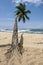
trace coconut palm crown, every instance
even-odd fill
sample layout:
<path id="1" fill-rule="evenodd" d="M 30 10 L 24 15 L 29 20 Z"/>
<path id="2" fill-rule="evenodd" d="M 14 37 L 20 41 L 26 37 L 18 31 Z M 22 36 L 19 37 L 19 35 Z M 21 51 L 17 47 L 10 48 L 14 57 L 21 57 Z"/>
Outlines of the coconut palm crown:
<path id="1" fill-rule="evenodd" d="M 16 9 L 16 16 L 18 20 L 18 21 L 23 20 L 24 24 L 25 22 L 25 20 L 28 19 L 29 21 L 30 18 L 26 15 L 31 13 L 31 11 L 30 10 L 26 10 L 26 5 L 21 3 L 17 6 L 16 7 L 17 11 Z"/>

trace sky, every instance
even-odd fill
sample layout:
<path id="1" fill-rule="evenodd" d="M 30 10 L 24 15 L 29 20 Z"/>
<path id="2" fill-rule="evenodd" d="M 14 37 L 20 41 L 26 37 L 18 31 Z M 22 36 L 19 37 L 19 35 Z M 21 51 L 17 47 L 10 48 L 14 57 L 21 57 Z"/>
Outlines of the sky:
<path id="1" fill-rule="evenodd" d="M 30 20 L 26 20 L 26 22 L 24 24 L 22 21 L 18 23 L 18 28 L 42 28 L 43 30 L 43 0 L 0 0 L 0 28 L 11 28 L 12 29 L 14 25 L 15 18 L 15 14 L 14 11 L 16 10 L 15 6 L 19 4 L 21 2 L 26 4 L 26 8 L 28 11 L 28 8 L 31 12 L 32 13 L 28 15 L 30 18 Z"/>

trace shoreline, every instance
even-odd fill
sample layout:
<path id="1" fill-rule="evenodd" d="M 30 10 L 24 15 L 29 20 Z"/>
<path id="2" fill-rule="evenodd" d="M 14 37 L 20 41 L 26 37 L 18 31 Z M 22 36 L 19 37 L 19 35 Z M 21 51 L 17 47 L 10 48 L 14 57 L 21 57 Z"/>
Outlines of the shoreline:
<path id="1" fill-rule="evenodd" d="M 18 33 L 26 33 L 37 34 L 43 34 L 43 29 L 37 29 L 39 28 L 35 29 L 29 28 L 31 29 L 27 28 L 20 28 L 19 30 L 18 28 Z M 6 28 L 2 28 L 2 30 L 0 27 L 0 32 L 13 32 L 13 29 Z"/>

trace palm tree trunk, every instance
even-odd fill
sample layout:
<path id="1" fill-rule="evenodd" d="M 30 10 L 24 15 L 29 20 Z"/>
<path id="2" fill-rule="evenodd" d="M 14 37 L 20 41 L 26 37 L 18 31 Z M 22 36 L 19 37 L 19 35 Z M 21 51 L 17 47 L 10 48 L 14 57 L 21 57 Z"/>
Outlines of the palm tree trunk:
<path id="1" fill-rule="evenodd" d="M 12 39 L 12 44 L 18 44 L 18 29 L 17 18 L 15 20 L 13 32 Z"/>

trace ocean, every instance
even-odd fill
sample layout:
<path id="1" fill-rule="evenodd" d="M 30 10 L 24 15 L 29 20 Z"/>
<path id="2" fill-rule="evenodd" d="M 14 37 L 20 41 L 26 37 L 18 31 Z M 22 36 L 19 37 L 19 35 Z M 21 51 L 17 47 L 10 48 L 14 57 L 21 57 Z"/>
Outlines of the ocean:
<path id="1" fill-rule="evenodd" d="M 18 29 L 18 32 L 22 33 L 20 32 L 25 33 L 34 33 L 39 34 L 43 34 L 43 29 L 34 29 L 24 28 L 20 28 L 22 29 Z M 13 29 L 0 29 L 0 32 L 13 32 Z"/>

